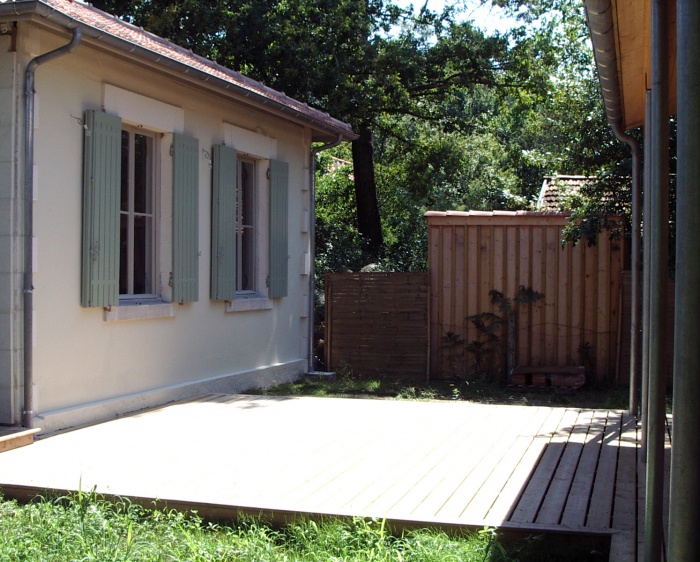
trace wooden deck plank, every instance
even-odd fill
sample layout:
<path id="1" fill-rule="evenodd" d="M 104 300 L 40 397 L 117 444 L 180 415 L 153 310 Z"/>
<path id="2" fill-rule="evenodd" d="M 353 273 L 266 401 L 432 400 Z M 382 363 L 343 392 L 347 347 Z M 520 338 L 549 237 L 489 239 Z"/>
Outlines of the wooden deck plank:
<path id="1" fill-rule="evenodd" d="M 634 530 L 634 524 L 636 511 L 637 481 L 637 456 L 636 419 L 626 413 L 623 417 L 623 422 L 618 459 L 618 469 L 616 477 L 616 482 L 613 512 L 613 528 L 621 530 Z"/>
<path id="2" fill-rule="evenodd" d="M 598 464 L 595 475 L 590 504 L 585 525 L 593 529 L 609 529 L 611 525 L 612 511 L 619 442 L 622 420 L 622 413 L 608 412 L 607 422 Z"/>
<path id="3" fill-rule="evenodd" d="M 523 453 L 514 446 L 520 431 L 534 435 L 541 424 L 538 420 L 536 415 L 531 415 L 513 421 L 506 420 L 501 437 L 497 439 L 487 438 L 492 440 L 492 444 L 485 455 L 478 462 L 467 478 L 465 478 L 449 499 L 442 507 L 439 513 L 441 517 L 445 517 L 449 519 L 465 520 L 465 510 L 470 507 L 476 512 L 486 513 L 495 500 L 494 496 L 489 496 L 489 489 L 488 484 L 491 480 L 491 490 L 503 485 L 496 482 L 501 479 L 493 474 L 499 466 L 504 463 L 503 459 L 512 451 L 516 451 L 513 456 L 519 456 Z M 483 520 L 482 514 L 477 520 Z M 483 490 L 485 494 L 478 495 Z M 534 410 L 532 414 L 537 414 Z"/>
<path id="4" fill-rule="evenodd" d="M 489 514 L 501 495 L 509 481 L 517 482 L 513 476 L 531 447 L 534 452 L 533 442 L 537 437 L 551 412 L 543 410 L 535 412 L 527 426 L 519 427 L 519 433 L 507 448 L 503 450 L 502 454 L 476 494 L 460 515 L 460 520 L 473 521 L 482 520 L 486 522 Z M 499 521 L 503 523 L 512 505 Z M 528 477 L 534 466 L 534 462 L 529 468 Z M 521 485 L 524 485 L 525 479 L 521 477 Z"/>
<path id="5" fill-rule="evenodd" d="M 516 508 L 511 516 L 510 520 L 517 523 L 535 522 L 539 511 L 548 491 L 553 476 L 565 451 L 566 444 L 573 429 L 578 415 L 578 410 L 567 410 L 561 420 L 562 424 L 546 446 L 545 450 Z"/>
<path id="6" fill-rule="evenodd" d="M 385 475 L 383 482 L 375 481 L 371 490 L 367 489 L 363 495 L 356 498 L 357 505 L 372 505 L 378 499 L 386 508 L 390 504 L 392 510 L 413 517 L 424 517 L 431 520 L 436 514 L 428 506 L 427 499 L 434 494 L 439 496 L 447 476 L 458 473 L 463 466 L 465 455 L 470 452 L 483 424 L 490 426 L 495 421 L 496 411 L 480 416 L 481 425 L 475 425 L 471 422 L 457 427 L 450 437 L 442 442 L 434 459 L 425 455 L 409 470 L 401 470 L 398 480 L 394 475 Z M 381 489 L 394 490 L 391 496 L 379 498 Z"/>
<path id="7" fill-rule="evenodd" d="M 635 434 L 637 440 L 638 446 L 636 450 L 636 484 L 637 488 L 636 525 L 636 558 L 637 562 L 644 562 L 645 544 L 645 525 L 646 495 L 646 463 L 642 454 L 641 441 L 642 431 L 641 424 L 637 424 Z"/>
<path id="8" fill-rule="evenodd" d="M 564 507 L 567 501 L 586 438 L 588 431 L 588 426 L 592 418 L 592 411 L 581 411 L 572 430 L 559 464 L 552 479 L 536 519 L 536 523 L 549 524 L 555 524 L 560 523 Z"/>
<path id="9" fill-rule="evenodd" d="M 567 410 L 560 408 L 551 410 L 535 436 L 530 447 L 521 458 L 518 465 L 506 483 L 485 519 L 485 523 L 493 525 L 500 521 L 511 521 L 511 515 L 517 507 L 517 503 L 540 461 L 546 446 L 558 429 Z"/>
<path id="10" fill-rule="evenodd" d="M 466 417 L 463 423 L 452 423 L 447 431 L 437 432 L 431 429 L 425 433 L 412 436 L 414 443 L 407 443 L 398 454 L 386 459 L 385 463 L 378 465 L 373 457 L 365 457 L 364 462 L 357 472 L 348 475 L 349 485 L 341 485 L 333 489 L 331 494 L 324 501 L 319 503 L 319 508 L 332 504 L 342 506 L 343 511 L 353 510 L 360 506 L 364 509 L 371 505 L 382 494 L 392 490 L 400 490 L 400 494 L 405 494 L 407 489 L 414 487 L 422 474 L 436 465 L 440 466 L 475 421 Z"/>
<path id="11" fill-rule="evenodd" d="M 465 477 L 473 468 L 484 453 L 486 446 L 480 426 L 476 426 L 461 442 L 456 444 L 452 454 L 442 465 L 430 471 L 417 491 L 413 496 L 417 500 L 411 512 L 414 517 L 436 518 L 441 508 L 448 500 Z M 498 423 L 498 416 L 491 418 L 490 424 L 495 428 Z M 497 429 L 493 432 L 496 438 L 500 437 L 502 432 Z M 425 489 L 429 484 L 433 484 L 430 489 Z"/>
<path id="12" fill-rule="evenodd" d="M 235 517 L 238 511 L 290 517 L 297 513 L 381 517 L 414 525 L 481 526 L 485 524 L 523 530 L 581 532 L 608 530 L 613 535 L 611 562 L 631 562 L 643 549 L 643 509 L 644 465 L 638 463 L 636 420 L 619 412 L 457 403 L 209 395 L 198 400 L 178 403 L 37 441 L 30 446 L 0 454 L 0 488 L 19 495 L 47 489 L 66 491 L 96 487 L 97 492 L 147 501 L 158 498 L 217 517 Z M 550 496 L 559 498 L 561 519 L 548 524 L 547 509 L 556 512 Z M 577 462 L 567 448 L 580 450 Z M 590 494 L 590 508 L 585 515 L 586 493 Z M 600 449 L 597 465 L 590 450 Z M 220 431 L 204 429 L 202 420 L 212 427 Z"/>
<path id="13" fill-rule="evenodd" d="M 446 505 L 451 505 L 456 490 L 478 470 L 478 466 L 486 457 L 494 446 L 495 442 L 507 439 L 509 424 L 502 416 L 497 415 L 492 417 L 489 426 L 492 431 L 486 432 L 482 431 L 483 425 L 475 426 L 466 439 L 455 448 L 450 469 L 443 471 L 447 475 L 437 483 L 434 489 L 430 491 L 429 496 L 421 498 L 411 512 L 415 515 L 422 514 L 423 517 L 434 517 L 447 520 L 456 518 L 458 513 L 452 513 L 449 517 L 444 510 Z M 379 504 L 389 507 L 391 498 L 377 498 Z M 393 497 L 396 501 L 402 499 Z"/>
<path id="14" fill-rule="evenodd" d="M 610 548 L 609 559 L 610 562 L 636 562 L 636 553 L 637 549 L 636 544 L 636 537 L 634 531 L 624 531 L 615 533 L 612 535 Z"/>
<path id="15" fill-rule="evenodd" d="M 0 453 L 33 444 L 35 435 L 41 431 L 40 429 L 8 428 L 4 428 L 0 427 Z"/>
<path id="16" fill-rule="evenodd" d="M 578 464 L 576 468 L 572 484 L 567 497 L 560 523 L 564 526 L 569 527 L 581 527 L 585 525 L 587 513 L 594 482 L 596 470 L 601 452 L 607 419 L 607 412 L 595 411 L 590 421 Z"/>

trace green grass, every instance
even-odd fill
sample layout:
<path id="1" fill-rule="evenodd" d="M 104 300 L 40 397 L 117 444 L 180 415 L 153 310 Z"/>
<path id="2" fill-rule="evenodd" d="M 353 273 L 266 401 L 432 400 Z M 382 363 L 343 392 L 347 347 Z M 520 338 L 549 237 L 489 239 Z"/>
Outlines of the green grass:
<path id="1" fill-rule="evenodd" d="M 403 381 L 385 377 L 370 379 L 359 378 L 346 370 L 338 374 L 336 381 L 302 378 L 296 382 L 260 389 L 250 390 L 251 394 L 294 396 L 324 396 L 391 399 L 456 400 L 493 404 L 518 405 L 563 406 L 583 408 L 618 409 L 628 409 L 629 389 L 625 387 L 600 386 L 588 385 L 576 390 L 550 388 L 538 389 L 519 389 L 507 386 L 501 383 L 480 379 L 469 381 L 432 381 L 428 384 L 420 384 L 413 381 Z"/>
<path id="2" fill-rule="evenodd" d="M 435 530 L 418 530 L 399 535 L 388 533 L 382 522 L 361 519 L 345 520 L 302 520 L 278 529 L 259 521 L 251 520 L 228 525 L 205 522 L 194 513 L 145 509 L 126 500 L 108 501 L 93 493 L 79 493 L 53 500 L 43 499 L 24 505 L 0 499 L 0 562 L 133 561 L 342 562 L 417 562 L 476 561 L 483 562 L 570 561 L 607 560 L 606 545 L 580 543 L 578 548 L 569 541 L 550 541 L 545 537 L 533 537 L 506 545 L 499 539 L 494 529 L 488 529 L 466 536 L 454 537 Z"/>

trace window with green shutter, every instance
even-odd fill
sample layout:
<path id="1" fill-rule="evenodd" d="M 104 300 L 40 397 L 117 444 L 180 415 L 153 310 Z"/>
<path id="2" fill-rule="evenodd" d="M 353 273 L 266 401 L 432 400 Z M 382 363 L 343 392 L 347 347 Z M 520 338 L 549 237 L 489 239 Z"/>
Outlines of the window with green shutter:
<path id="1" fill-rule="evenodd" d="M 273 298 L 287 296 L 288 286 L 288 163 L 276 160 L 270 160 L 270 215 L 269 253 L 270 257 L 269 296 Z"/>
<path id="2" fill-rule="evenodd" d="M 236 253 L 237 248 L 236 227 L 237 163 L 237 151 L 233 148 L 222 145 L 213 146 L 212 155 L 212 216 L 211 265 L 211 300 L 231 300 L 235 299 L 237 287 L 236 282 Z"/>
<path id="3" fill-rule="evenodd" d="M 197 139 L 180 134 L 164 135 L 125 125 L 121 118 L 99 111 L 88 111 L 85 115 L 84 149 L 81 305 L 85 307 L 113 307 L 119 305 L 159 304 L 167 301 L 180 302 L 196 301 L 198 293 L 198 213 L 199 150 Z M 172 137 L 172 185 L 157 185 L 158 169 L 167 159 Z M 161 252 L 160 241 L 166 228 L 172 231 L 172 251 Z M 159 220 L 158 208 L 165 203 L 172 204 L 172 218 L 168 212 Z"/>
<path id="4" fill-rule="evenodd" d="M 212 232 L 211 299 L 228 301 L 227 311 L 265 310 L 273 307 L 270 298 L 287 296 L 288 272 L 288 163 L 275 160 L 257 159 L 238 153 L 231 147 L 215 146 L 213 150 L 212 211 Z"/>
<path id="5" fill-rule="evenodd" d="M 81 288 L 81 306 L 86 307 L 107 307 L 117 305 L 119 301 L 119 263 L 121 162 L 122 131 L 121 118 L 99 111 L 88 111 L 85 115 L 83 175 L 82 277 Z"/>
<path id="6" fill-rule="evenodd" d="M 173 302 L 192 302 L 198 300 L 198 255 L 199 251 L 198 232 L 198 192 L 199 170 L 199 147 L 197 139 L 181 134 L 173 134 L 173 217 L 172 232 L 173 236 L 172 277 Z"/>

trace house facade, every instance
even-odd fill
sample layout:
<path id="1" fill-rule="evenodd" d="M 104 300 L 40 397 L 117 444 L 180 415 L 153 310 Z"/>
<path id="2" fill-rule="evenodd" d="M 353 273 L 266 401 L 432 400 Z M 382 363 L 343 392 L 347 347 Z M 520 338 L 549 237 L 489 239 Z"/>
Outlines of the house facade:
<path id="1" fill-rule="evenodd" d="M 207 392 L 236 392 L 294 379 L 308 369 L 313 220 L 312 142 L 332 143 L 355 138 L 349 126 L 269 88 L 82 3 L 65 0 L 35 0 L 0 3 L 0 423 L 33 425 L 49 432 Z"/>

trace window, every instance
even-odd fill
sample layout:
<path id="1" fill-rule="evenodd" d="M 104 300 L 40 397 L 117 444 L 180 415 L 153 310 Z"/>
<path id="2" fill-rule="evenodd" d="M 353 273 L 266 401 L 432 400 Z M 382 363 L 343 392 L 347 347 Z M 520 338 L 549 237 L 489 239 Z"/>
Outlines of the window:
<path id="1" fill-rule="evenodd" d="M 234 148 L 224 145 L 215 145 L 212 150 L 212 214 L 211 299 L 229 301 L 228 311 L 238 311 L 271 308 L 269 299 L 287 296 L 288 256 L 288 164 L 278 160 L 240 155 Z"/>
<path id="2" fill-rule="evenodd" d="M 237 164 L 236 209 L 235 213 L 236 235 L 236 254 L 240 257 L 237 261 L 236 278 L 236 291 L 240 293 L 247 292 L 254 292 L 256 288 L 255 283 L 256 276 L 255 265 L 256 239 L 257 233 L 256 222 L 256 171 L 255 162 L 249 159 L 239 158 Z"/>
<path id="3" fill-rule="evenodd" d="M 198 239 L 199 146 L 197 139 L 180 133 L 149 133 L 140 128 L 124 125 L 120 117 L 100 111 L 90 110 L 85 113 L 83 189 L 83 216 L 81 306 L 113 308 L 121 304 L 153 304 L 154 300 L 177 303 L 193 302 L 198 299 L 199 244 Z M 164 224 L 157 224 L 160 209 Z"/>
<path id="4" fill-rule="evenodd" d="M 120 297 L 153 296 L 156 292 L 155 280 L 156 226 L 155 201 L 155 167 L 156 140 L 153 135 L 129 129 L 123 129 L 121 135 L 121 165 L 119 291 Z"/>

